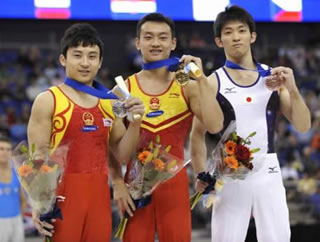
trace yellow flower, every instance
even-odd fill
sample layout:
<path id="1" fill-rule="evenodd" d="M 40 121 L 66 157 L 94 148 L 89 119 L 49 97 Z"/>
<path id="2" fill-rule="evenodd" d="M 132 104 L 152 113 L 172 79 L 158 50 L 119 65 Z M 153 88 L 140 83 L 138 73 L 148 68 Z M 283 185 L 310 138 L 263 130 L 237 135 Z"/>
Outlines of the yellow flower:
<path id="1" fill-rule="evenodd" d="M 236 143 L 232 141 L 227 141 L 229 142 L 225 143 L 225 150 L 228 155 L 233 155 L 235 151 L 237 145 Z"/>
<path id="2" fill-rule="evenodd" d="M 175 167 L 177 163 L 177 162 L 178 161 L 174 160 L 172 161 L 167 165 L 167 169 L 169 170 Z"/>
<path id="3" fill-rule="evenodd" d="M 228 156 L 224 158 L 225 163 L 229 166 L 228 167 L 232 168 L 233 169 L 237 169 L 239 166 L 239 164 L 237 160 L 234 156 Z"/>

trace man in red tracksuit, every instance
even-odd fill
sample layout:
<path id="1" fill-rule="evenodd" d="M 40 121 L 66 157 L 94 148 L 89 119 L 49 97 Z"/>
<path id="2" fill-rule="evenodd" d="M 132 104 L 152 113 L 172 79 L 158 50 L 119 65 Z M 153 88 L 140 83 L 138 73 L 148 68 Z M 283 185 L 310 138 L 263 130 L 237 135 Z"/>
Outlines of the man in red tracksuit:
<path id="1" fill-rule="evenodd" d="M 219 131 L 223 122 L 223 115 L 215 97 L 217 90 L 215 83 L 209 83 L 207 79 L 203 73 L 185 86 L 178 85 L 173 72 L 169 72 L 166 66 L 153 69 L 144 69 L 129 78 L 127 82 L 130 92 L 133 96 L 137 96 L 143 100 L 146 110 L 141 127 L 141 138 L 148 140 L 156 140 L 156 136 L 160 136 L 160 142 L 163 147 L 172 146 L 170 153 L 184 160 L 184 144 L 192 124 L 193 115 L 197 116 L 212 133 Z M 133 216 L 128 220 L 123 241 L 128 242 L 154 242 L 156 232 L 160 242 L 191 242 L 191 217 L 189 201 L 188 180 L 186 169 L 182 169 L 175 177 L 158 187 L 152 194 L 151 204 L 136 210 Z M 162 62 L 168 58 L 176 46 L 176 41 L 173 21 L 157 12 L 147 15 L 138 22 L 136 44 L 141 53 L 144 63 L 150 64 Z M 113 175 L 115 198 L 121 212 L 125 209 L 131 214 L 129 206 L 133 207 L 131 199 L 122 180 L 119 176 Z M 193 61 L 201 71 L 202 65 L 200 59 L 190 56 L 184 56 L 179 60 L 185 65 Z M 194 164 L 195 173 L 203 169 Z M 127 174 L 131 168 L 129 162 Z"/>
<path id="2" fill-rule="evenodd" d="M 129 124 L 127 131 L 121 120 L 113 115 L 112 108 L 112 103 L 110 99 L 102 99 L 87 93 L 85 89 L 93 90 L 94 79 L 102 63 L 103 49 L 103 44 L 96 30 L 90 24 L 75 24 L 66 30 L 65 34 L 61 41 L 61 49 L 60 62 L 66 71 L 66 78 L 65 83 L 51 88 L 38 96 L 34 102 L 28 126 L 28 138 L 29 144 L 35 144 L 37 154 L 41 156 L 46 152 L 47 148 L 58 149 L 60 145 L 69 144 L 69 150 L 62 180 L 56 194 L 66 197 L 65 201 L 58 203 L 63 215 L 63 220 L 58 220 L 51 224 L 39 221 L 39 214 L 36 210 L 32 212 L 35 224 L 40 233 L 53 237 L 54 242 L 76 241 L 80 242 L 105 242 L 111 240 L 111 218 L 110 195 L 108 184 L 108 155 L 110 151 L 121 159 L 126 160 L 130 157 L 138 139 L 141 120 L 135 120 Z M 131 113 L 142 116 L 144 112 L 144 106 L 139 99 L 131 97 L 124 103 Z M 70 84 L 70 80 L 78 86 L 87 86 L 83 91 Z"/>

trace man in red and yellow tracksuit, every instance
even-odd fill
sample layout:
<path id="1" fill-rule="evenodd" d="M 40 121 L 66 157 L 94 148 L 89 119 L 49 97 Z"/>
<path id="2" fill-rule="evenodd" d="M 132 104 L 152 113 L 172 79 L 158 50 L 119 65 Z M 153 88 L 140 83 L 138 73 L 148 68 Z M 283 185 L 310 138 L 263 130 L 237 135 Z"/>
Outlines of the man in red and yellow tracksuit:
<path id="1" fill-rule="evenodd" d="M 60 147 L 65 145 L 69 147 L 66 159 L 66 166 L 60 183 L 56 192 L 60 196 L 66 197 L 63 202 L 58 202 L 58 208 L 62 210 L 63 220 L 51 220 L 52 224 L 39 220 L 39 211 L 33 210 L 33 221 L 41 234 L 52 237 L 54 242 L 106 242 L 111 240 L 111 220 L 110 193 L 108 183 L 108 156 L 110 152 L 121 160 L 129 160 L 138 140 L 141 120 L 133 120 L 126 129 L 121 119 L 115 117 L 112 111 L 111 96 L 103 86 L 93 80 L 102 64 L 103 44 L 97 32 L 91 25 L 82 23 L 73 25 L 67 29 L 61 41 L 61 54 L 59 58 L 61 65 L 65 67 L 66 73 L 65 82 L 38 95 L 34 102 L 28 126 L 28 143 L 36 146 L 36 155 L 44 159 L 49 146 L 54 158 Z M 133 115 L 141 117 L 144 113 L 144 107 L 142 101 L 131 96 L 123 103 Z"/>
<path id="2" fill-rule="evenodd" d="M 185 167 L 176 176 L 165 183 L 160 185 L 152 194 L 151 204 L 141 209 L 136 210 L 133 217 L 129 219 L 124 237 L 124 241 L 137 241 L 133 235 L 135 235 L 143 241 L 154 241 L 156 230 L 160 241 L 190 241 L 191 229 L 191 217 L 189 201 L 189 190 L 187 173 Z M 184 97 L 183 88 L 174 81 L 171 82 L 167 90 L 157 95 L 152 95 L 145 92 L 140 88 L 137 78 L 134 74 L 129 79 L 128 83 L 131 94 L 140 97 L 144 103 L 146 108 L 146 114 L 142 121 L 140 137 L 146 140 L 155 141 L 158 134 L 160 138 L 160 142 L 163 147 L 172 146 L 170 153 L 175 156 L 183 160 L 184 158 L 184 144 L 191 127 L 193 115 Z M 157 111 L 160 115 L 156 117 L 153 116 L 149 118 L 148 114 L 153 113 L 155 116 Z M 130 171 L 130 162 L 127 170 Z"/>
<path id="3" fill-rule="evenodd" d="M 186 86 L 180 86 L 175 80 L 175 73 L 169 71 L 168 66 L 173 59 L 169 58 L 170 54 L 176 47 L 175 28 L 172 20 L 158 13 L 153 13 L 145 16 L 138 22 L 136 43 L 137 49 L 141 51 L 143 62 L 143 70 L 129 78 L 127 84 L 132 95 L 139 97 L 143 100 L 146 110 L 142 120 L 140 138 L 149 141 L 155 141 L 158 135 L 160 139 L 160 143 L 163 147 L 172 146 L 170 153 L 184 160 L 184 145 L 191 127 L 193 115 L 200 119 L 210 132 L 218 132 L 222 126 L 223 120 L 222 112 L 215 98 L 217 88 L 214 83 L 210 83 L 201 70 L 202 64 L 200 59 L 192 56 L 184 56 L 178 61 L 185 66 L 192 62 L 200 71 L 200 75 L 194 76 L 196 81 L 190 81 Z M 182 169 L 176 176 L 163 184 L 159 185 L 151 195 L 151 204 L 136 210 L 133 216 L 129 218 L 125 231 L 123 241 L 128 242 L 153 242 L 157 233 L 160 242 L 191 242 L 191 217 L 189 201 L 188 182 L 186 169 Z M 114 192 L 115 199 L 121 213 L 125 210 L 130 214 L 129 205 L 132 209 L 132 201 L 122 180 L 113 176 Z M 193 163 L 195 173 L 202 172 L 203 168 Z M 130 162 L 127 168 L 127 177 L 131 167 Z"/>
<path id="4" fill-rule="evenodd" d="M 53 94 L 54 100 L 54 113 L 52 123 L 51 145 L 56 146 L 63 144 L 70 144 L 62 181 L 58 189 L 57 194 L 67 198 L 64 202 L 59 203 L 63 216 L 63 220 L 57 220 L 54 226 L 56 231 L 53 235 L 53 241 L 109 241 L 111 233 L 111 219 L 110 192 L 108 184 L 108 168 L 107 164 L 108 142 L 111 129 L 114 118 L 109 100 L 104 100 L 100 99 L 98 105 L 91 108 L 84 108 L 78 105 L 65 95 L 60 87 L 52 87 L 49 91 Z M 96 131 L 84 132 L 83 127 L 94 126 L 99 127 Z M 62 227 L 70 228 L 68 230 Z"/>

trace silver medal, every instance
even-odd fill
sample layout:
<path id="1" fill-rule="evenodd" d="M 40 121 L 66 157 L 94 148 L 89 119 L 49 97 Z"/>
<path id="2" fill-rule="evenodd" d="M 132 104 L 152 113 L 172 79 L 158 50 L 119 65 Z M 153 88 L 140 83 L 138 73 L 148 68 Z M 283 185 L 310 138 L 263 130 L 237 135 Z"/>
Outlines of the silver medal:
<path id="1" fill-rule="evenodd" d="M 124 102 L 120 101 L 116 101 L 116 103 L 115 101 L 112 107 L 113 112 L 115 115 L 116 116 L 120 118 L 126 117 L 128 113 L 128 111 L 124 106 Z"/>

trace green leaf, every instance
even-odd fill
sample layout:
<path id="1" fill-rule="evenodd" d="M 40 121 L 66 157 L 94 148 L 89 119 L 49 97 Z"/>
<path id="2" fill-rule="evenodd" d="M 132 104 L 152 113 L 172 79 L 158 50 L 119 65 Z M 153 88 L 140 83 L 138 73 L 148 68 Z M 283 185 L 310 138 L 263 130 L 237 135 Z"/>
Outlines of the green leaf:
<path id="1" fill-rule="evenodd" d="M 237 135 L 235 131 L 232 133 L 232 139 L 233 141 L 237 141 Z"/>
<path id="2" fill-rule="evenodd" d="M 153 153 L 153 158 L 158 158 L 159 153 L 160 149 L 160 146 L 156 146 Z"/>
<path id="3" fill-rule="evenodd" d="M 254 132 L 250 133 L 248 137 L 252 137 L 256 135 L 256 134 L 255 130 Z"/>
<path id="4" fill-rule="evenodd" d="M 153 141 L 150 141 L 149 146 L 148 144 L 148 148 L 151 150 L 154 149 L 153 145 Z"/>
<path id="5" fill-rule="evenodd" d="M 28 153 L 28 149 L 25 145 L 21 145 L 20 150 L 22 153 Z"/>
<path id="6" fill-rule="evenodd" d="M 172 147 L 171 145 L 168 145 L 165 150 L 167 154 L 168 153 L 169 153 Z"/>
<path id="7" fill-rule="evenodd" d="M 31 153 L 34 154 L 35 153 L 35 149 L 36 149 L 34 142 L 31 147 Z"/>
<path id="8" fill-rule="evenodd" d="M 259 149 L 261 148 L 256 148 L 251 150 L 250 149 L 251 153 L 255 153 L 261 150 Z"/>
<path id="9" fill-rule="evenodd" d="M 160 135 L 156 135 L 156 143 L 160 144 Z"/>

